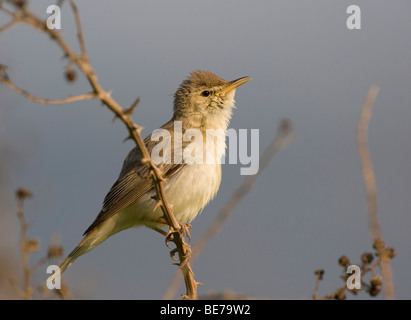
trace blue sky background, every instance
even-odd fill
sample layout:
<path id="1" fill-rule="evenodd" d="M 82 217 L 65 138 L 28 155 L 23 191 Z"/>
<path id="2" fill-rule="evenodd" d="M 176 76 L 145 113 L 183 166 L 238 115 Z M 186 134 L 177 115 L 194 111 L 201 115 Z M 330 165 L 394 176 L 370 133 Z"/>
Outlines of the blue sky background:
<path id="1" fill-rule="evenodd" d="M 411 298 L 411 253 L 409 248 L 411 220 L 411 147 L 411 39 L 411 3 L 407 1 L 271 1 L 134 1 L 86 0 L 78 3 L 90 60 L 104 88 L 113 90 L 113 97 L 125 107 L 140 96 L 142 100 L 134 115 L 135 122 L 146 127 L 144 137 L 170 119 L 172 112 L 172 96 L 182 80 L 194 69 L 206 69 L 228 80 L 248 75 L 253 79 L 236 91 L 237 106 L 230 127 L 237 129 L 260 129 L 260 153 L 269 145 L 282 118 L 291 119 L 296 133 L 296 140 L 277 156 L 224 226 L 222 231 L 201 253 L 193 268 L 198 281 L 205 284 L 198 289 L 200 294 L 228 289 L 255 297 L 282 299 L 310 299 L 314 288 L 314 269 L 323 268 L 326 273 L 318 294 L 328 294 L 342 284 L 337 260 L 344 253 L 356 264 L 364 251 L 373 251 L 366 210 L 366 200 L 356 142 L 356 128 L 365 96 L 370 86 L 376 83 L 380 88 L 369 127 L 369 145 L 376 175 L 379 198 L 379 216 L 384 240 L 399 253 L 392 263 L 396 297 L 402 299 Z M 125 127 L 119 121 L 112 123 L 112 113 L 95 100 L 55 106 L 34 104 L 0 85 L 0 257 L 2 266 L 16 278 L 21 279 L 18 249 L 18 226 L 14 190 L 21 186 L 31 189 L 35 197 L 26 202 L 26 215 L 30 223 L 29 236 L 40 238 L 42 250 L 32 255 L 32 263 L 43 256 L 51 237 L 58 234 L 67 254 L 80 241 L 82 234 L 99 212 L 105 195 L 118 175 L 124 158 L 133 145 L 132 141 L 122 142 L 126 135 Z M 158 299 L 162 297 L 176 271 L 162 237 L 148 229 L 131 229 L 118 234 L 75 262 L 65 275 L 76 299 Z M 39 96 L 59 98 L 91 91 L 81 75 L 75 84 L 66 84 L 63 75 L 65 61 L 59 48 L 46 36 L 22 24 L 0 35 L 0 63 L 7 65 L 10 77 L 20 86 Z M 240 165 L 225 164 L 223 168 L 223 180 L 217 197 L 192 224 L 192 243 L 205 231 L 225 202 L 242 181 Z M 62 8 L 62 33 L 77 50 L 76 35 L 70 8 L 65 4 Z M 362 15 L 362 30 L 348 30 L 346 8 L 352 4 L 360 5 Z M 45 19 L 49 1 L 35 1 L 30 7 Z M 0 288 L 0 298 L 13 297 L 4 281 Z M 35 283 L 45 278 L 45 271 L 36 273 Z M 1 13 L 0 26 L 9 20 Z"/>

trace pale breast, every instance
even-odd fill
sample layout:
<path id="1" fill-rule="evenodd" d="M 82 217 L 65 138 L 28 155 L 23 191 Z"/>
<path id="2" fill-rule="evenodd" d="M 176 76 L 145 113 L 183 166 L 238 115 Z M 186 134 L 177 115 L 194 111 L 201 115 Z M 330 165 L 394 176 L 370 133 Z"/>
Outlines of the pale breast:
<path id="1" fill-rule="evenodd" d="M 181 223 L 186 223 L 192 221 L 197 215 L 215 196 L 219 188 L 221 180 L 221 164 L 193 164 L 184 167 L 181 171 L 171 178 L 165 185 L 165 189 L 166 195 L 169 201 L 173 205 L 173 212 L 177 220 Z"/>

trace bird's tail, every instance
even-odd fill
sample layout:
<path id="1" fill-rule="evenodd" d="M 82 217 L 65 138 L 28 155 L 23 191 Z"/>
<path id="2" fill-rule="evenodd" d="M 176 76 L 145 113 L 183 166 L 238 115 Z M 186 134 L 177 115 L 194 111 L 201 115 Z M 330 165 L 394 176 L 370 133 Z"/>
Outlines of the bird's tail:
<path id="1" fill-rule="evenodd" d="M 90 251 L 105 240 L 108 236 L 102 237 L 101 233 L 98 232 L 100 228 L 96 227 L 90 231 L 74 249 L 64 260 L 60 265 L 58 270 L 51 275 L 46 282 L 54 284 L 57 278 L 61 276 L 66 269 L 79 257 L 84 254 Z"/>

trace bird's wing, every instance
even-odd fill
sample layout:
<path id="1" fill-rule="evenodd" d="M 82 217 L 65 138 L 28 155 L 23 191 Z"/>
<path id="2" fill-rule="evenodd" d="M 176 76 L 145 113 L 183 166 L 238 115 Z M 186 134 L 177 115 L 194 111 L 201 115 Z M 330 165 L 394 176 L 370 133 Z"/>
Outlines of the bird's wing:
<path id="1" fill-rule="evenodd" d="M 154 185 L 148 169 L 146 165 L 141 163 L 141 154 L 138 148 L 136 147 L 131 150 L 124 161 L 123 166 L 118 179 L 113 185 L 104 200 L 102 209 L 95 220 L 84 233 L 84 235 L 88 234 L 93 228 L 111 217 L 120 210 L 123 209 L 141 197 L 141 196 L 154 189 Z M 185 164 L 183 163 L 177 164 L 171 163 L 169 164 L 162 164 L 163 178 L 167 179 L 171 177 L 181 170 Z M 151 141 L 151 135 L 144 139 L 149 152 L 153 149 L 153 147 L 157 142 Z"/>

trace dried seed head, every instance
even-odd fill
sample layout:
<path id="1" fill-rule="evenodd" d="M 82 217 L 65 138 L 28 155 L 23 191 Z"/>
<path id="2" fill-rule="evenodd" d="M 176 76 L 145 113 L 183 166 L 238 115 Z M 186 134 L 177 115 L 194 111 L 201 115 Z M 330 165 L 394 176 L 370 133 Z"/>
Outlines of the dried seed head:
<path id="1" fill-rule="evenodd" d="M 378 295 L 380 293 L 381 289 L 381 287 L 379 286 L 373 286 L 369 289 L 368 293 L 369 291 L 370 296 L 374 297 Z"/>
<path id="2" fill-rule="evenodd" d="M 57 245 L 50 245 L 48 248 L 48 258 L 58 258 L 62 256 L 63 254 L 63 248 L 61 246 Z"/>
<path id="3" fill-rule="evenodd" d="M 363 253 L 361 257 L 361 259 L 364 264 L 368 264 L 372 262 L 373 260 L 373 254 L 371 253 Z"/>
<path id="4" fill-rule="evenodd" d="M 25 243 L 24 245 L 25 249 L 26 250 L 30 252 L 38 251 L 40 246 L 40 241 L 37 239 L 28 239 Z"/>
<path id="5" fill-rule="evenodd" d="M 32 192 L 31 194 L 30 190 L 24 188 L 20 188 L 16 190 L 16 197 L 21 200 L 24 200 L 22 199 L 26 198 L 32 197 Z"/>
<path id="6" fill-rule="evenodd" d="M 379 275 L 375 275 L 370 279 L 370 283 L 372 287 L 380 286 L 382 283 L 382 277 Z"/>
<path id="7" fill-rule="evenodd" d="M 26 6 L 26 0 L 15 0 L 13 1 L 14 5 L 15 5 L 19 8 L 21 9 Z"/>
<path id="8" fill-rule="evenodd" d="M 314 272 L 314 273 L 320 281 L 321 279 L 322 281 L 323 276 L 325 272 L 323 269 L 319 269 Z"/>
<path id="9" fill-rule="evenodd" d="M 346 299 L 346 295 L 344 291 L 340 290 L 341 291 L 336 292 L 334 296 L 334 299 L 339 300 L 344 300 Z"/>
<path id="10" fill-rule="evenodd" d="M 397 253 L 396 252 L 394 248 L 387 248 L 386 251 L 386 255 L 391 259 L 395 257 Z"/>
<path id="11" fill-rule="evenodd" d="M 343 267 L 348 266 L 350 263 L 349 258 L 344 255 L 340 257 L 338 261 L 338 264 Z"/>
<path id="12" fill-rule="evenodd" d="M 351 289 L 350 292 L 355 295 L 356 295 L 361 292 L 361 289 L 357 289 L 353 288 L 355 289 Z"/>
<path id="13" fill-rule="evenodd" d="M 75 82 L 77 78 L 77 74 L 75 70 L 70 68 L 71 69 L 66 69 L 65 74 L 65 79 L 69 82 Z"/>
<path id="14" fill-rule="evenodd" d="M 385 246 L 385 245 L 384 241 L 380 239 L 376 239 L 374 242 L 373 247 L 375 249 L 379 252 L 382 252 L 384 250 Z"/>

